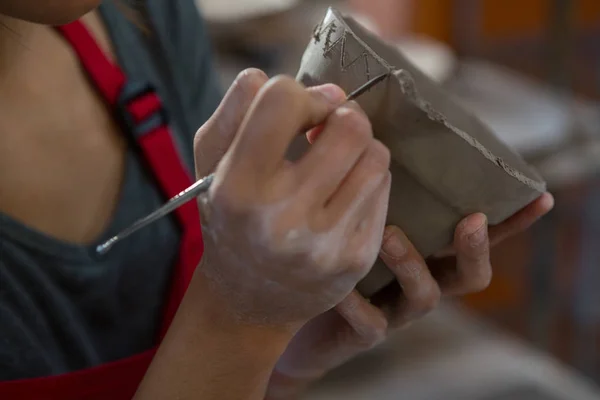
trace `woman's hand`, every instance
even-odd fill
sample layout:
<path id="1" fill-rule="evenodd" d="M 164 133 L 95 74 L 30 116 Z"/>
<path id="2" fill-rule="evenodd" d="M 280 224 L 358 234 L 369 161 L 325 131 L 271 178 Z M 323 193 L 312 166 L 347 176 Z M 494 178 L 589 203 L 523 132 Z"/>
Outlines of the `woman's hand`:
<path id="1" fill-rule="evenodd" d="M 205 248 L 202 261 L 170 327 L 136 395 L 140 400 L 169 398 L 188 399 L 263 399 L 270 375 L 276 362 L 297 330 L 310 319 L 332 308 L 346 297 L 372 266 L 380 248 L 385 223 L 390 184 L 388 150 L 373 137 L 368 119 L 354 103 L 345 104 L 345 95 L 340 88 L 330 85 L 307 89 L 288 77 L 269 80 L 260 71 L 250 70 L 240 75 L 213 116 L 198 132 L 195 142 L 196 171 L 199 178 L 215 170 L 215 178 L 208 195 L 200 199 Z M 317 125 L 323 126 L 321 142 L 296 162 L 286 162 L 284 157 L 293 137 Z"/>
<path id="2" fill-rule="evenodd" d="M 489 246 L 526 229 L 553 207 L 553 197 L 546 193 L 504 223 L 488 229 L 484 214 L 476 214 L 466 218 L 457 226 L 453 247 L 425 263 L 401 230 L 396 227 L 386 227 L 380 256 L 396 276 L 398 285 L 388 287 L 368 301 L 355 291 L 335 308 L 313 319 L 299 331 L 279 361 L 272 375 L 267 400 L 292 399 L 308 385 L 347 360 L 385 340 L 392 333 L 424 315 L 437 306 L 442 297 L 462 295 L 483 290 L 488 286 L 492 276 L 489 254 Z"/>
<path id="3" fill-rule="evenodd" d="M 236 90 L 246 90 L 238 80 L 211 121 L 199 132 L 196 144 L 197 173 L 204 176 L 214 166 L 204 159 L 227 147 L 225 157 L 216 165 L 214 182 L 207 196 L 200 200 L 205 248 L 200 274 L 233 317 L 245 323 L 298 328 L 311 318 L 332 308 L 343 300 L 366 274 L 377 257 L 383 234 L 390 186 L 389 151 L 373 137 L 369 121 L 357 105 L 345 102 L 345 94 L 337 86 L 329 85 L 307 89 L 290 78 L 275 78 L 261 85 L 254 96 L 242 96 L 242 102 L 235 95 Z M 321 138 L 301 159 L 293 163 L 285 161 L 286 150 L 297 135 L 319 124 L 322 128 Z M 231 138 L 211 147 L 201 143 L 216 126 Z M 233 113 L 224 119 L 222 113 Z"/>

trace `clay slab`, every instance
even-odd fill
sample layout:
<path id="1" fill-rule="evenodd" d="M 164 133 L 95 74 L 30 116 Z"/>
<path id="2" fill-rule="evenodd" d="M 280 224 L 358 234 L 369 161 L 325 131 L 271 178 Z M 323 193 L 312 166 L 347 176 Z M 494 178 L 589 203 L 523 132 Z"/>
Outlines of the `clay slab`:
<path id="1" fill-rule="evenodd" d="M 400 226 L 424 258 L 451 244 L 456 225 L 462 218 L 475 212 L 485 212 L 491 225 L 500 223 L 541 195 L 546 189 L 545 182 L 521 157 L 503 143 L 478 119 L 463 108 L 437 84 L 429 79 L 396 50 L 368 32 L 352 19 L 344 17 L 334 9 L 329 9 L 322 23 L 317 26 L 303 57 L 296 79 L 308 86 L 334 82 L 349 93 L 380 73 L 393 72 L 390 77 L 357 100 L 370 118 L 376 137 L 390 148 L 392 155 L 392 186 L 387 223 Z M 369 274 L 357 287 L 364 296 L 372 295 L 394 280 L 390 271 L 379 260 Z"/>

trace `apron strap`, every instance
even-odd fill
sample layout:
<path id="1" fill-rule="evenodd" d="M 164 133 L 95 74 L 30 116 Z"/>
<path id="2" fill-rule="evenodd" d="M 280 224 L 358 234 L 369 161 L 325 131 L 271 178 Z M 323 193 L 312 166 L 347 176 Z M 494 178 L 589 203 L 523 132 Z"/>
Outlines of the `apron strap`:
<path id="1" fill-rule="evenodd" d="M 86 369 L 73 372 L 67 374 L 28 379 L 0 382 L 0 397 L 4 400 L 26 400 L 30 399 L 49 400 L 131 400 L 146 372 L 155 354 L 155 350 L 153 349 L 128 358 Z"/>
<path id="2" fill-rule="evenodd" d="M 166 198 L 170 198 L 192 184 L 192 179 L 179 157 L 168 126 L 166 113 L 153 87 L 143 83 L 127 81 L 124 72 L 107 58 L 81 22 L 75 22 L 57 29 L 72 46 L 90 78 L 122 124 L 123 130 L 134 138 Z M 0 382 L 0 399 L 89 400 L 128 400 L 132 398 L 155 353 L 155 348 L 128 358 L 63 375 L 4 382 Z M 178 209 L 175 215 L 183 232 L 180 247 L 179 257 L 173 273 L 173 286 L 165 304 L 165 311 L 159 339 L 163 337 L 180 303 L 202 254 L 202 239 L 197 203 L 193 201 Z"/>
<path id="3" fill-rule="evenodd" d="M 147 82 L 140 82 L 129 80 L 119 66 L 110 61 L 82 22 L 77 21 L 57 28 L 74 49 L 89 77 L 121 123 L 125 132 L 132 136 L 138 145 L 166 200 L 176 195 L 194 183 L 179 154 L 168 125 L 167 114 L 154 87 Z M 177 209 L 174 213 L 183 232 L 179 256 L 173 278 L 173 287 L 165 305 L 164 323 L 161 332 L 162 339 L 178 307 L 201 257 L 203 249 L 198 205 L 194 200 Z"/>
<path id="4" fill-rule="evenodd" d="M 63 35 L 77 55 L 83 67 L 101 95 L 110 104 L 115 104 L 121 91 L 122 86 L 125 84 L 126 78 L 120 68 L 112 63 L 106 56 L 93 37 L 83 23 L 79 21 L 76 21 L 67 25 L 56 27 L 57 31 Z"/>

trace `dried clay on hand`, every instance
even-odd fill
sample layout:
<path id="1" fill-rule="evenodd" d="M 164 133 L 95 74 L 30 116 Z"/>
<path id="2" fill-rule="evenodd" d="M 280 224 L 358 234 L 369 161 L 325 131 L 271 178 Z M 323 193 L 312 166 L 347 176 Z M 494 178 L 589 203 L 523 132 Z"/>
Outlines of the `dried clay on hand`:
<path id="1" fill-rule="evenodd" d="M 392 155 L 392 186 L 387 223 L 400 227 L 424 257 L 428 257 L 451 243 L 456 225 L 464 217 L 475 212 L 486 213 L 490 226 L 500 223 L 528 204 L 545 191 L 545 183 L 523 159 L 496 138 L 492 132 L 475 117 L 462 108 L 449 94 L 423 74 L 395 49 L 368 32 L 352 19 L 341 16 L 337 11 L 330 9 L 322 22 L 316 29 L 302 60 L 297 79 L 308 86 L 326 83 L 335 83 L 350 92 L 379 74 L 396 71 L 390 77 L 357 99 L 369 117 L 376 137 L 390 148 Z M 367 277 L 357 287 L 364 296 L 371 296 L 395 279 L 382 262 L 378 261 Z"/>

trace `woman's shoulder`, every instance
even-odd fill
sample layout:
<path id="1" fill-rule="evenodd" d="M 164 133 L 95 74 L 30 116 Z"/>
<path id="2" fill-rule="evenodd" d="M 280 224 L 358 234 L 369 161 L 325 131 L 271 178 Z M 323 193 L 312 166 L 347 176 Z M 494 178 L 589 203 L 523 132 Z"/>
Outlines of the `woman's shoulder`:
<path id="1" fill-rule="evenodd" d="M 221 93 L 213 63 L 209 36 L 200 12 L 194 0 L 147 0 L 140 2 L 132 10 L 135 17 L 131 19 L 131 13 L 125 13 L 114 0 L 103 2 L 100 9 L 111 35 L 120 63 L 129 74 L 138 72 L 132 64 L 139 62 L 138 70 L 146 66 L 147 57 L 142 57 L 141 52 L 152 58 L 150 66 L 156 68 L 163 79 L 171 79 L 178 88 L 196 98 L 203 93 L 218 97 Z"/>

